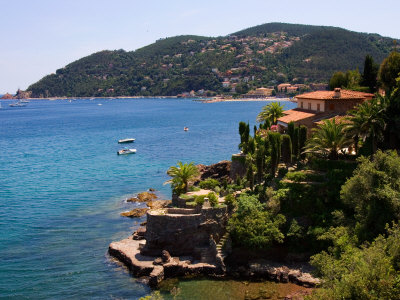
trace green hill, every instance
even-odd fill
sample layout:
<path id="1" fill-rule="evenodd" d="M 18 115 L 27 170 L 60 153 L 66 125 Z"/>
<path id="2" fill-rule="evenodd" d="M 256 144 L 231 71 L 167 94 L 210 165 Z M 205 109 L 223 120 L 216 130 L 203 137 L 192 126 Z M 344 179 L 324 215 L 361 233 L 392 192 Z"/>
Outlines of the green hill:
<path id="1" fill-rule="evenodd" d="M 78 60 L 33 84 L 28 88 L 35 97 L 66 96 L 97 96 L 174 95 L 192 91 L 223 93 L 231 92 L 233 85 L 237 93 L 244 93 L 251 88 L 276 84 L 282 82 L 300 83 L 327 82 L 334 71 L 359 68 L 361 72 L 366 54 L 371 54 L 378 63 L 392 50 L 393 39 L 374 34 L 358 33 L 335 27 L 317 26 L 277 23 L 270 23 L 246 29 L 224 37 L 178 36 L 159 40 L 152 44 L 134 51 L 128 52 L 122 50 L 98 52 Z M 230 87 L 221 86 L 224 80 L 230 81 Z"/>

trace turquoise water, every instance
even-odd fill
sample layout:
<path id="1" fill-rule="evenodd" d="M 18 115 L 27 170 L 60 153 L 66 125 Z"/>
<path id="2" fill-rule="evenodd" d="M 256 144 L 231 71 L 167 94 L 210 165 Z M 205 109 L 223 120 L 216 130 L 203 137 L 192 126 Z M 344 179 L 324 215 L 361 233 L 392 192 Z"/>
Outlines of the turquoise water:
<path id="1" fill-rule="evenodd" d="M 113 299 L 136 299 L 149 293 L 149 289 L 128 274 L 126 270 L 115 263 L 106 254 L 109 242 L 124 238 L 131 234 L 144 218 L 135 220 L 120 217 L 119 213 L 135 206 L 125 202 L 126 197 L 149 188 L 155 188 L 166 198 L 170 197 L 170 187 L 162 185 L 167 178 L 165 171 L 179 160 L 207 164 L 230 158 L 232 153 L 237 152 L 238 136 L 238 121 L 243 120 L 254 124 L 255 117 L 265 102 L 228 102 L 205 104 L 189 100 L 163 99 L 98 99 L 69 101 L 64 100 L 52 101 L 37 100 L 22 108 L 8 108 L 9 101 L 3 101 L 0 115 L 0 298 L 29 299 L 80 299 L 84 298 Z M 119 156 L 115 152 L 122 147 L 116 140 L 130 137 L 136 138 L 134 145 L 138 154 Z M 286 108 L 293 108 L 293 103 L 285 103 Z M 190 127 L 188 132 L 183 131 L 184 126 Z"/>

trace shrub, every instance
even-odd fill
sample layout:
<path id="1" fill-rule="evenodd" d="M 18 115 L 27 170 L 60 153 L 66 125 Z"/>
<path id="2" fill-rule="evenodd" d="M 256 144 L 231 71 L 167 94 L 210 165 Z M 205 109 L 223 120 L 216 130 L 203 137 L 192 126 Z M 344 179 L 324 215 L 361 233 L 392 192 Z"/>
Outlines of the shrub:
<path id="1" fill-rule="evenodd" d="M 229 221 L 229 231 L 231 235 L 233 243 L 237 246 L 242 246 L 252 248 L 264 249 L 267 248 L 276 242 L 280 243 L 283 242 L 284 235 L 281 233 L 280 228 L 285 222 L 285 217 L 279 214 L 274 216 L 269 212 L 265 210 L 265 206 L 259 202 L 256 196 L 249 196 L 244 194 L 240 196 L 238 203 L 238 208 L 236 212 Z"/>
<path id="2" fill-rule="evenodd" d="M 212 207 L 216 207 L 218 204 L 218 199 L 217 195 L 213 192 L 210 192 L 207 196 L 209 200 L 209 202 Z"/>
<path id="3" fill-rule="evenodd" d="M 203 205 L 205 200 L 203 199 L 207 196 L 205 195 L 200 195 L 195 197 L 195 201 L 197 205 L 201 205 L 201 206 Z"/>
<path id="4" fill-rule="evenodd" d="M 199 185 L 200 188 L 203 189 L 208 189 L 213 190 L 220 184 L 218 180 L 210 178 L 209 178 L 205 180 L 200 182 Z"/>
<path id="5" fill-rule="evenodd" d="M 236 208 L 237 204 L 237 201 L 234 195 L 233 194 L 229 194 L 225 196 L 225 203 L 228 207 L 228 208 L 232 210 L 232 209 Z"/>

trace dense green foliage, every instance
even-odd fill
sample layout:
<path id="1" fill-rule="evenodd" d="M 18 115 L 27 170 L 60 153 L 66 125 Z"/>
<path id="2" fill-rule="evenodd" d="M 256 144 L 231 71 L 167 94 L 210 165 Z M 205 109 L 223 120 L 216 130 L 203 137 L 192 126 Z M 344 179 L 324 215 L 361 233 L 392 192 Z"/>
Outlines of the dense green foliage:
<path id="1" fill-rule="evenodd" d="M 385 153 L 378 151 L 371 160 L 364 157 L 360 158 L 360 164 L 354 173 L 353 177 L 347 181 L 345 185 L 343 185 L 341 193 L 341 198 L 344 203 L 354 211 L 354 216 L 356 223 L 355 230 L 360 240 L 370 240 L 383 232 L 386 224 L 394 220 L 400 220 L 400 160 L 398 156 L 395 152 L 391 152 Z"/>
<path id="2" fill-rule="evenodd" d="M 292 144 L 290 136 L 287 134 L 283 134 L 285 135 L 281 135 L 282 144 L 281 145 L 281 153 L 282 159 L 285 164 L 290 164 L 292 161 Z"/>
<path id="3" fill-rule="evenodd" d="M 78 60 L 41 79 L 27 88 L 36 96 L 48 97 L 53 96 L 125 96 L 175 95 L 185 92 L 204 90 L 206 94 L 231 92 L 221 86 L 225 77 L 237 76 L 241 78 L 248 77 L 249 81 L 238 83 L 236 93 L 246 93 L 249 89 L 288 81 L 294 83 L 327 82 L 334 71 L 362 68 L 364 58 L 368 53 L 379 62 L 391 51 L 392 39 L 373 34 L 357 33 L 338 28 L 330 27 L 274 23 L 254 27 L 225 37 L 178 36 L 159 40 L 152 44 L 132 52 L 121 50 L 99 52 Z M 249 38 L 245 43 L 241 37 Z"/>
<path id="4" fill-rule="evenodd" d="M 399 76 L 400 72 L 400 53 L 394 51 L 386 58 L 385 59 L 382 64 L 379 71 L 379 80 L 382 84 L 388 93 L 389 92 L 397 85 L 396 80 Z"/>
<path id="5" fill-rule="evenodd" d="M 371 244 L 366 244 L 360 247 L 355 247 L 355 240 L 345 227 L 333 228 L 320 239 L 330 239 L 334 246 L 330 247 L 327 253 L 324 251 L 314 256 L 311 261 L 313 265 L 317 268 L 318 275 L 324 279 L 323 287 L 316 290 L 308 299 L 369 299 L 373 300 L 388 299 L 399 299 L 400 291 L 400 227 L 396 223 L 392 228 L 388 229 L 388 233 L 386 237 L 382 235 L 378 236 Z"/>
<path id="6" fill-rule="evenodd" d="M 280 230 L 280 228 L 285 222 L 285 217 L 279 214 L 275 216 L 266 210 L 266 206 L 259 202 L 256 196 L 249 196 L 244 194 L 240 196 L 236 213 L 231 218 L 229 222 L 229 229 L 233 243 L 237 246 L 242 246 L 252 248 L 258 248 L 260 249 L 267 248 L 274 243 L 282 243 L 284 236 Z"/>
<path id="7" fill-rule="evenodd" d="M 200 182 L 199 185 L 200 188 L 204 189 L 208 189 L 213 190 L 218 186 L 220 185 L 219 181 L 215 179 L 209 178 L 205 180 Z"/>

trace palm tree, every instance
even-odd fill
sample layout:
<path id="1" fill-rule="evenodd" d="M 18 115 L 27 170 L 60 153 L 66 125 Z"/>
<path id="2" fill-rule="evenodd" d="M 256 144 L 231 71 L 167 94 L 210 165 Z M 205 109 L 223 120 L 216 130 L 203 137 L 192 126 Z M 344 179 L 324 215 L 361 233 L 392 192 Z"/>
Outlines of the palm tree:
<path id="1" fill-rule="evenodd" d="M 322 155 L 334 160 L 337 160 L 338 158 L 339 151 L 351 145 L 352 141 L 346 134 L 345 129 L 346 124 L 339 122 L 334 119 L 333 120 L 327 119 L 329 120 L 323 120 L 323 123 L 319 125 L 317 129 L 313 129 L 313 135 L 307 142 L 304 153 L 312 153 Z"/>
<path id="2" fill-rule="evenodd" d="M 272 102 L 263 107 L 261 112 L 258 115 L 256 120 L 259 122 L 269 121 L 272 125 L 276 125 L 277 123 L 277 119 L 283 116 L 283 106 L 278 102 Z"/>
<path id="3" fill-rule="evenodd" d="M 349 113 L 350 117 L 347 119 L 351 121 L 350 122 L 347 127 L 347 131 L 354 140 L 357 146 L 357 144 L 360 137 L 364 142 L 368 136 L 370 137 L 372 142 L 372 151 L 374 154 L 377 150 L 377 145 L 378 141 L 382 139 L 384 131 L 386 127 L 386 123 L 384 118 L 386 110 L 388 103 L 388 99 L 379 95 L 378 97 L 366 102 L 364 102 L 358 105 L 355 110 L 354 110 Z"/>
<path id="4" fill-rule="evenodd" d="M 178 161 L 177 166 L 172 166 L 167 170 L 167 174 L 172 178 L 163 184 L 171 184 L 172 190 L 178 194 L 184 192 L 184 193 L 188 192 L 189 183 L 199 175 L 199 171 L 195 165 L 194 162 L 188 163 L 183 164 L 182 162 Z"/>

